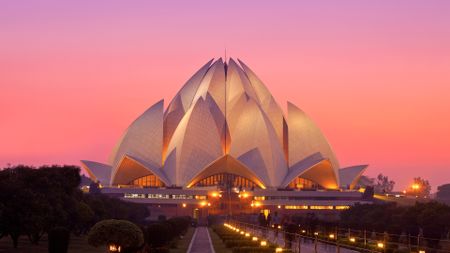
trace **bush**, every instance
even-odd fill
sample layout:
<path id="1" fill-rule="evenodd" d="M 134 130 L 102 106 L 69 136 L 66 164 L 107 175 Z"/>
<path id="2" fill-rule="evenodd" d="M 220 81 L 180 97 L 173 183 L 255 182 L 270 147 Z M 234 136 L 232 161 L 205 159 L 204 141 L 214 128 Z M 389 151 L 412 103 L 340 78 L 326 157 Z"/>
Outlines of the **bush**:
<path id="1" fill-rule="evenodd" d="M 233 240 L 238 240 L 242 239 L 242 236 L 238 235 L 219 235 L 219 237 L 223 240 L 221 241 L 225 241 L 223 242 Z"/>
<path id="2" fill-rule="evenodd" d="M 166 247 L 157 247 L 159 248 L 154 248 L 150 249 L 149 253 L 170 253 L 170 250 Z"/>
<path id="3" fill-rule="evenodd" d="M 70 238 L 70 232 L 67 228 L 63 227 L 55 227 L 49 231 L 48 236 L 48 252 L 51 253 L 65 253 L 68 251 L 68 247 Z"/>
<path id="4" fill-rule="evenodd" d="M 254 246 L 258 246 L 258 243 L 252 241 L 248 239 L 241 239 L 239 240 L 225 240 L 224 242 L 226 247 L 229 248 L 239 247 Z"/>
<path id="5" fill-rule="evenodd" d="M 154 223 L 156 224 L 149 225 L 147 228 L 146 233 L 146 237 L 145 239 L 147 243 L 151 248 L 155 248 L 160 247 L 168 245 L 167 244 L 171 239 L 169 235 L 170 235 L 169 229 L 167 225 L 162 223 Z"/>
<path id="6" fill-rule="evenodd" d="M 123 252 L 135 252 L 138 248 L 142 247 L 144 242 L 143 233 L 141 229 L 137 226 L 129 221 L 123 220 L 116 220 L 113 219 L 109 220 L 104 220 L 99 222 L 92 227 L 88 235 L 88 243 L 93 246 L 96 247 L 103 245 L 112 245 L 121 246 Z"/>
<path id="7" fill-rule="evenodd" d="M 191 221 L 190 217 L 174 217 L 166 221 L 172 226 L 173 230 L 173 237 L 178 236 L 185 234 L 189 227 L 191 223 Z"/>
<path id="8" fill-rule="evenodd" d="M 264 248 L 255 246 L 251 247 L 246 246 L 244 247 L 233 248 L 232 251 L 234 253 L 274 253 L 276 249 L 268 247 Z"/>

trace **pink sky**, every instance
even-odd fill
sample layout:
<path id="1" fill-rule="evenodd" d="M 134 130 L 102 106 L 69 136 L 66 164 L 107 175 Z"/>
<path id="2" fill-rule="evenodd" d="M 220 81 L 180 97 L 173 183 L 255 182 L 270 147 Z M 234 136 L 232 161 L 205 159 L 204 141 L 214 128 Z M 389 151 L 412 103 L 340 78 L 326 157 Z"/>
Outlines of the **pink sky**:
<path id="1" fill-rule="evenodd" d="M 80 159 L 105 162 L 116 141 L 133 119 L 161 98 L 166 99 L 166 105 L 186 80 L 209 59 L 223 56 L 225 46 L 229 56 L 242 59 L 259 75 L 284 109 L 289 100 L 309 114 L 324 132 L 334 149 L 342 166 L 370 163 L 367 173 L 371 177 L 381 172 L 397 182 L 397 189 L 402 190 L 416 175 L 429 179 L 433 187 L 450 181 L 450 1 L 300 1 L 140 1 L 37 1 L 1 1 L 0 6 L 0 164 L 79 164 Z"/>

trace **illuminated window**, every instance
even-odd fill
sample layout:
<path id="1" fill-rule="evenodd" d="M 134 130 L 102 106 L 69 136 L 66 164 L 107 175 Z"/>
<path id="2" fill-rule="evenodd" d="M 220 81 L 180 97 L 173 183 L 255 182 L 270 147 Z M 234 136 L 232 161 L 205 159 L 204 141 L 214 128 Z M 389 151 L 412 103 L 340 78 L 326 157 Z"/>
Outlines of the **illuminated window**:
<path id="1" fill-rule="evenodd" d="M 308 209 L 308 206 L 304 205 L 287 205 L 286 204 L 285 209 L 296 210 L 301 209 L 305 210 L 303 209 Z"/>
<path id="2" fill-rule="evenodd" d="M 124 198 L 144 198 L 147 196 L 144 194 L 137 194 L 129 193 L 125 193 L 124 196 Z"/>
<path id="3" fill-rule="evenodd" d="M 343 210 L 348 209 L 351 207 L 349 206 L 335 206 L 335 209 L 338 210 Z"/>
<path id="4" fill-rule="evenodd" d="M 227 186 L 232 187 L 253 188 L 260 188 L 254 182 L 246 178 L 233 174 L 226 173 L 222 173 L 220 174 L 216 174 L 202 179 L 193 186 L 199 187 L 214 186 Z"/>
<path id="5" fill-rule="evenodd" d="M 169 199 L 169 195 L 165 194 L 148 194 L 148 198 L 153 199 Z"/>
<path id="6" fill-rule="evenodd" d="M 254 196 L 254 200 L 259 200 L 257 201 L 265 200 L 265 196 Z"/>
<path id="7" fill-rule="evenodd" d="M 333 208 L 333 206 L 310 206 L 309 208 L 313 210 L 332 210 Z"/>
<path id="8" fill-rule="evenodd" d="M 207 198 L 207 196 L 203 195 L 197 195 L 196 194 L 195 199 L 200 200 L 206 200 Z"/>
<path id="9" fill-rule="evenodd" d="M 172 197 L 172 199 L 193 199 L 193 196 L 191 195 L 177 194 L 175 195 L 171 195 Z"/>
<path id="10" fill-rule="evenodd" d="M 133 180 L 133 181 L 129 183 L 132 185 L 146 187 L 163 187 L 165 186 L 163 182 L 156 176 L 152 174 Z"/>
<path id="11" fill-rule="evenodd" d="M 314 181 L 308 180 L 300 177 L 296 177 L 288 186 L 288 188 L 293 189 L 300 189 L 298 190 L 306 189 L 304 190 L 313 189 L 319 189 L 321 188 L 318 184 L 313 182 Z"/>

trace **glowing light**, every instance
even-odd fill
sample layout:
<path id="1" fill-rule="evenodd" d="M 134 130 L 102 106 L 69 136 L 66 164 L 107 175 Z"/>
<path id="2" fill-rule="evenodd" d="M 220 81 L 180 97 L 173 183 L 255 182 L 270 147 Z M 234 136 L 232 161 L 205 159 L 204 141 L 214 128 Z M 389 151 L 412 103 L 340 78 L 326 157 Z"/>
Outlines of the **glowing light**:
<path id="1" fill-rule="evenodd" d="M 254 203 L 251 203 L 251 207 L 254 207 Z"/>
<path id="2" fill-rule="evenodd" d="M 250 237 L 250 233 L 245 233 L 245 237 Z"/>
<path id="3" fill-rule="evenodd" d="M 306 233 L 306 230 L 301 230 L 302 233 Z"/>
<path id="4" fill-rule="evenodd" d="M 241 231 L 240 234 L 243 235 L 244 235 L 244 231 Z"/>
<path id="5" fill-rule="evenodd" d="M 207 204 L 207 202 L 203 201 L 199 204 L 202 206 L 206 206 Z"/>
<path id="6" fill-rule="evenodd" d="M 314 232 L 314 235 L 317 236 L 319 235 L 319 232 Z"/>
<path id="7" fill-rule="evenodd" d="M 237 229 L 234 231 L 238 232 L 241 230 Z"/>
<path id="8" fill-rule="evenodd" d="M 265 246 L 267 246 L 267 241 L 264 241 L 264 240 L 260 242 L 260 245 L 264 247 Z"/>
<path id="9" fill-rule="evenodd" d="M 211 203 L 207 203 L 207 206 L 211 206 Z"/>
<path id="10" fill-rule="evenodd" d="M 217 197 L 218 195 L 218 193 L 216 192 L 214 192 L 210 195 L 213 197 Z"/>
<path id="11" fill-rule="evenodd" d="M 424 250 L 419 250 L 419 253 L 426 253 L 426 251 Z"/>
<path id="12" fill-rule="evenodd" d="M 275 250 L 275 252 L 281 252 L 284 250 L 280 247 L 277 247 Z"/>
<path id="13" fill-rule="evenodd" d="M 416 183 L 414 183 L 411 187 L 413 188 L 411 189 L 418 190 L 420 187 L 420 185 Z"/>
<path id="14" fill-rule="evenodd" d="M 351 243 L 352 241 L 353 243 L 357 241 L 356 240 L 354 237 L 352 237 L 349 239 Z"/>
<path id="15" fill-rule="evenodd" d="M 112 252 L 121 252 L 121 246 L 111 245 L 109 245 L 109 251 Z"/>
<path id="16" fill-rule="evenodd" d="M 248 193 L 243 193 L 242 196 L 243 198 L 247 198 L 249 196 Z"/>
<path id="17" fill-rule="evenodd" d="M 278 209 L 281 209 L 281 205 L 278 205 Z"/>
<path id="18" fill-rule="evenodd" d="M 378 248 L 384 248 L 384 243 L 380 242 L 378 242 L 377 245 Z"/>
<path id="19" fill-rule="evenodd" d="M 280 225 L 278 225 L 277 228 L 280 229 L 283 227 Z"/>
<path id="20" fill-rule="evenodd" d="M 252 237 L 252 241 L 258 241 L 258 238 L 256 237 Z"/>
<path id="21" fill-rule="evenodd" d="M 187 206 L 186 203 L 183 203 L 182 206 L 184 208 Z"/>
<path id="22" fill-rule="evenodd" d="M 345 210 L 350 208 L 350 206 L 335 206 L 335 209 L 338 210 Z"/>
<path id="23" fill-rule="evenodd" d="M 329 234 L 329 238 L 332 239 L 336 238 L 335 237 L 335 235 L 333 234 Z"/>
<path id="24" fill-rule="evenodd" d="M 260 202 L 256 202 L 253 204 L 257 207 L 261 206 L 261 203 Z"/>

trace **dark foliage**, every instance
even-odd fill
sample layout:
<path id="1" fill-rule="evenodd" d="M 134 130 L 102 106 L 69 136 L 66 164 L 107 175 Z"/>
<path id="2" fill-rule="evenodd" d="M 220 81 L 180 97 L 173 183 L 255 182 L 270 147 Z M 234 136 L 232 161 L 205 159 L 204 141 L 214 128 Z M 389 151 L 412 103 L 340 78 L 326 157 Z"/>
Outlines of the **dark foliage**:
<path id="1" fill-rule="evenodd" d="M 104 245 L 113 245 L 120 246 L 123 252 L 135 252 L 144 245 L 144 236 L 142 230 L 137 226 L 131 222 L 124 220 L 117 220 L 111 219 L 109 220 L 104 220 L 97 223 L 92 227 L 88 235 L 88 243 L 91 245 L 96 247 Z"/>
<path id="2" fill-rule="evenodd" d="M 148 211 L 145 206 L 126 202 L 99 194 L 85 194 L 79 189 L 80 181 L 80 169 L 75 166 L 43 166 L 36 168 L 29 166 L 21 165 L 7 168 L 0 171 L 0 236 L 11 236 L 14 247 L 17 247 L 19 236 L 26 235 L 32 243 L 37 244 L 42 236 L 53 228 L 59 226 L 65 227 L 75 234 L 85 234 L 96 222 L 106 219 L 123 219 L 142 224 L 148 215 Z"/>
<path id="3" fill-rule="evenodd" d="M 420 234 L 424 237 L 439 239 L 445 237 L 450 231 L 450 207 L 446 205 L 435 202 L 417 203 L 413 206 L 408 207 L 398 206 L 394 203 L 390 204 L 377 204 L 357 205 L 349 209 L 342 212 L 341 217 L 341 227 L 345 227 L 362 230 L 366 230 L 399 234 L 403 232 L 407 234 L 416 235 Z"/>
<path id="4" fill-rule="evenodd" d="M 154 252 L 156 248 L 162 248 L 166 247 L 173 241 L 186 233 L 191 223 L 190 217 L 174 217 L 164 221 L 160 221 L 156 223 L 149 225 L 145 230 L 145 238 L 147 246 L 150 252 Z"/>
<path id="5" fill-rule="evenodd" d="M 70 232 L 67 228 L 63 227 L 55 227 L 50 230 L 48 234 L 48 253 L 67 253 L 70 237 Z"/>
<path id="6" fill-rule="evenodd" d="M 171 239 L 169 229 L 170 231 L 170 226 L 167 225 L 169 224 L 161 223 L 156 223 L 148 226 L 146 232 L 146 240 L 149 247 L 152 248 L 161 247 L 167 245 Z"/>

